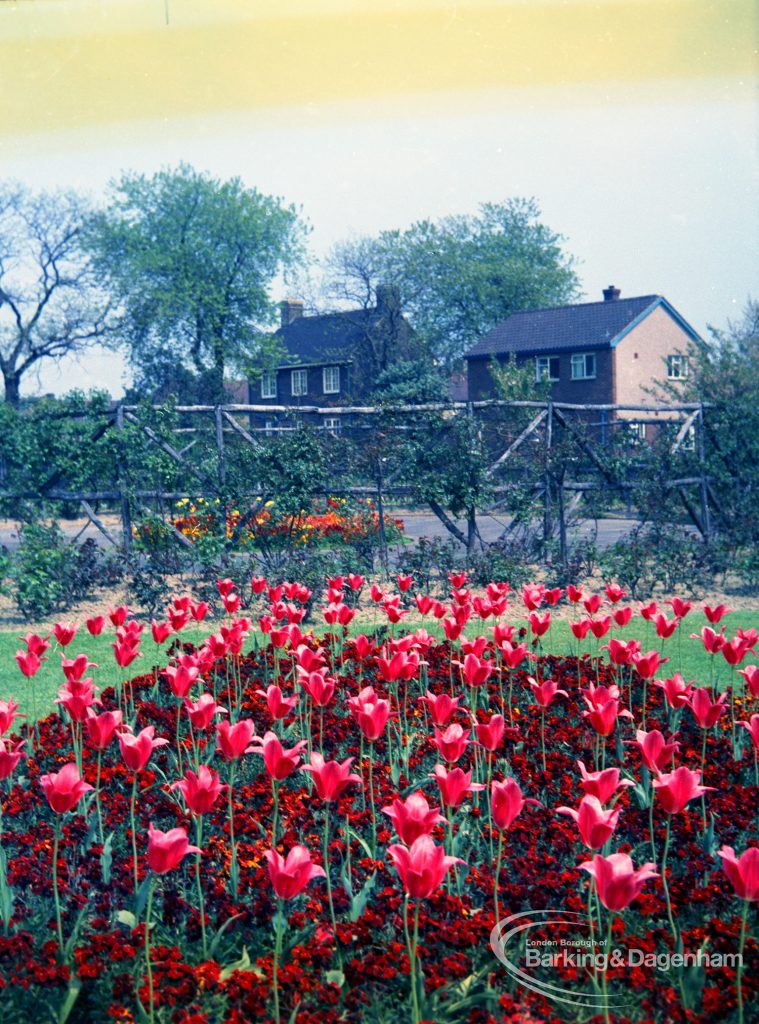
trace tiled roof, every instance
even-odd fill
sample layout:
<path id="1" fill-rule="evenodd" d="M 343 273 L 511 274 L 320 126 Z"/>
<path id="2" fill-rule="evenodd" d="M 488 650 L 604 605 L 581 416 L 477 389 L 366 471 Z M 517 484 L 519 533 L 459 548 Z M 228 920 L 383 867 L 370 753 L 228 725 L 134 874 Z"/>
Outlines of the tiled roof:
<path id="1" fill-rule="evenodd" d="M 313 316 L 302 316 L 277 330 L 275 336 L 280 339 L 287 351 L 290 361 L 310 364 L 350 360 L 354 351 L 366 337 L 372 326 L 379 323 L 381 316 L 375 308 L 365 310 L 361 309 Z"/>
<path id="2" fill-rule="evenodd" d="M 662 300 L 659 295 L 644 296 L 563 306 L 516 313 L 494 328 L 466 353 L 466 358 L 481 357 L 493 354 L 550 352 L 573 349 L 596 349 L 610 347 L 615 339 L 636 319 Z"/>

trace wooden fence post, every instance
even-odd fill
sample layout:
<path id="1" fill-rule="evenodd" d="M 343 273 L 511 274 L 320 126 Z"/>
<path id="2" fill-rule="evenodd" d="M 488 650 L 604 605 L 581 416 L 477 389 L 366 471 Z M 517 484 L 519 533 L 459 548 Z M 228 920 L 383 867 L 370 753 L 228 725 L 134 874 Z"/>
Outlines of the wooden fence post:
<path id="1" fill-rule="evenodd" d="M 698 412 L 698 454 L 700 474 L 700 489 L 701 517 L 704 539 L 708 544 L 711 539 L 712 532 L 708 493 L 708 480 L 706 472 L 704 405 L 701 402 Z"/>
<path id="2" fill-rule="evenodd" d="M 125 551 L 130 552 L 132 544 L 132 528 L 131 513 L 124 469 L 125 462 L 124 421 L 124 409 L 122 404 L 117 407 L 116 416 L 116 426 L 118 433 L 119 462 L 118 467 L 118 486 L 122 526 L 122 541 Z"/>

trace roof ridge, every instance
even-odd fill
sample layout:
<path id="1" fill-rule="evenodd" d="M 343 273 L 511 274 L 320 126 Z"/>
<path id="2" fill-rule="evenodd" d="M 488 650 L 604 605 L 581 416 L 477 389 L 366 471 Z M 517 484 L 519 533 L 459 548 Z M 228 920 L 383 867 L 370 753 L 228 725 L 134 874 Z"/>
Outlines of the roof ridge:
<path id="1" fill-rule="evenodd" d="M 524 315 L 531 315 L 536 313 L 593 306 L 599 306 L 610 307 L 618 303 L 634 301 L 644 299 L 650 299 L 651 301 L 665 298 L 661 295 L 653 293 L 646 295 L 622 297 L 617 299 L 609 300 L 603 299 L 580 303 L 567 303 L 546 307 L 540 307 L 516 311 L 510 314 L 502 323 L 511 318 Z"/>

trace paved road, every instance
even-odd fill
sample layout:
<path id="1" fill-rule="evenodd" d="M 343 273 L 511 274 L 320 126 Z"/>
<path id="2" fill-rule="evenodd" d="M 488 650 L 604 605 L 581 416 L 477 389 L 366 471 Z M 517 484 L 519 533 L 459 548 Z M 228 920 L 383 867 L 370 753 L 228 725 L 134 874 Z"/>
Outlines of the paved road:
<path id="1" fill-rule="evenodd" d="M 407 536 L 415 541 L 422 537 L 447 539 L 451 536 L 440 521 L 430 513 L 404 511 L 394 513 L 404 520 Z M 630 532 L 638 521 L 630 519 L 599 520 L 596 542 L 599 549 L 605 549 Z M 86 519 L 61 521 L 63 533 L 70 539 L 77 537 L 81 541 L 90 537 L 100 545 L 108 546 L 108 542 L 100 531 Z M 491 542 L 497 539 L 508 524 L 508 517 L 484 515 L 478 519 L 479 529 L 484 541 Z M 19 541 L 16 523 L 0 520 L 0 545 L 12 550 L 18 546 Z M 593 538 L 595 527 L 594 521 L 588 521 L 568 531 L 570 540 Z M 116 516 L 104 515 L 101 520 L 109 533 L 117 539 L 121 536 L 120 520 Z M 458 525 L 466 532 L 466 525 L 459 520 Z"/>

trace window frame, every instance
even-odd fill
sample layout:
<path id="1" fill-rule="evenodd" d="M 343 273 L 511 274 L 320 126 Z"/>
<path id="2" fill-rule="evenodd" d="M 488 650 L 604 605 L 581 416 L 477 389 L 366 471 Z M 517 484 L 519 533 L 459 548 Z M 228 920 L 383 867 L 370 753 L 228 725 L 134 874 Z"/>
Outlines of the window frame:
<path id="1" fill-rule="evenodd" d="M 302 397 L 308 394 L 308 372 L 307 368 L 297 368 L 291 370 L 291 393 L 292 397 Z M 302 390 L 299 388 L 297 391 L 295 385 L 296 378 L 304 382 Z"/>
<path id="2" fill-rule="evenodd" d="M 261 378 L 261 386 L 260 390 L 262 399 L 276 399 L 278 396 L 278 388 L 277 373 L 275 369 L 274 371 L 263 371 Z M 270 384 L 269 388 L 265 387 L 265 384 Z"/>
<path id="3" fill-rule="evenodd" d="M 342 425 L 340 417 L 324 417 L 322 426 L 325 431 L 335 434 L 339 434 L 342 429 Z"/>
<path id="4" fill-rule="evenodd" d="M 570 375 L 572 381 L 584 381 L 597 379 L 597 365 L 596 354 L 593 352 L 578 352 L 571 354 L 570 361 Z M 576 373 L 577 360 L 582 360 L 583 369 L 581 374 Z M 590 360 L 592 364 L 592 372 L 588 372 L 588 361 Z"/>
<path id="5" fill-rule="evenodd" d="M 329 366 L 324 366 L 322 372 L 322 388 L 324 394 L 339 394 L 341 385 L 340 376 L 340 365 L 331 365 Z M 336 382 L 336 387 L 327 387 L 328 379 L 328 374 L 332 374 Z"/>
<path id="6" fill-rule="evenodd" d="M 689 364 L 687 355 L 683 353 L 674 353 L 666 356 L 667 376 L 667 380 L 674 381 L 687 380 L 689 376 Z M 677 366 L 677 372 L 674 371 Z"/>
<path id="7" fill-rule="evenodd" d="M 548 382 L 553 383 L 560 381 L 560 356 L 535 356 L 536 383 Z M 556 376 L 552 376 L 552 369 L 551 365 L 554 361 L 557 368 L 557 372 Z M 547 375 L 542 371 L 547 369 Z M 541 366 L 542 362 L 546 366 Z"/>

